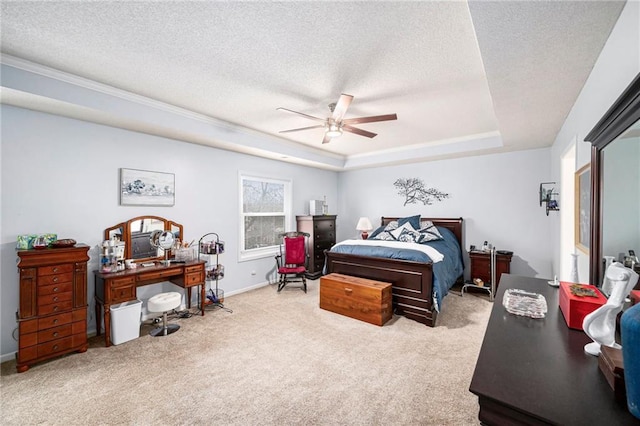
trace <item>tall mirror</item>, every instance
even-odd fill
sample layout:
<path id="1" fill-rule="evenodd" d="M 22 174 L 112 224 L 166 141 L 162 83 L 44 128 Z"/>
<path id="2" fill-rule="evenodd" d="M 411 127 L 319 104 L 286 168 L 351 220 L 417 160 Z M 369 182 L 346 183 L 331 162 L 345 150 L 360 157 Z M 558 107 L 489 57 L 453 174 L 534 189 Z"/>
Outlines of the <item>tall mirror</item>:
<path id="1" fill-rule="evenodd" d="M 603 282 L 604 271 L 607 263 L 614 259 L 640 270 L 640 265 L 632 261 L 629 250 L 634 250 L 636 257 L 640 251 L 640 73 L 634 80 L 585 139 L 592 143 L 591 170 L 591 194 L 592 198 L 591 221 L 590 283 L 601 286 Z"/>
<path id="2" fill-rule="evenodd" d="M 151 235 L 155 230 L 166 231 L 170 231 L 173 235 L 175 240 L 181 240 L 183 236 L 183 226 L 171 220 L 155 216 L 139 216 L 106 229 L 104 233 L 105 239 L 111 239 L 115 238 L 125 242 L 125 258 L 139 260 L 158 260 L 164 258 L 164 254 L 163 250 L 152 246 L 151 241 Z"/>

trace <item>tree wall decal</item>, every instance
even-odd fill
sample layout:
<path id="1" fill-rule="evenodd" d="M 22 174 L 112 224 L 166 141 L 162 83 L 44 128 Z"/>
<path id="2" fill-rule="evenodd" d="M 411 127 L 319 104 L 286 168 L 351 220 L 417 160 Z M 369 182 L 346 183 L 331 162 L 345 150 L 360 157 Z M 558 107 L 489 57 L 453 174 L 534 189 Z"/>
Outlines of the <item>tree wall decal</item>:
<path id="1" fill-rule="evenodd" d="M 405 196 L 405 200 L 404 207 L 408 204 L 414 204 L 419 201 L 426 205 L 431 205 L 435 201 L 441 201 L 451 196 L 447 193 L 442 192 L 434 188 L 426 188 L 424 182 L 418 178 L 400 178 L 395 181 L 394 185 L 398 190 L 398 194 Z"/>

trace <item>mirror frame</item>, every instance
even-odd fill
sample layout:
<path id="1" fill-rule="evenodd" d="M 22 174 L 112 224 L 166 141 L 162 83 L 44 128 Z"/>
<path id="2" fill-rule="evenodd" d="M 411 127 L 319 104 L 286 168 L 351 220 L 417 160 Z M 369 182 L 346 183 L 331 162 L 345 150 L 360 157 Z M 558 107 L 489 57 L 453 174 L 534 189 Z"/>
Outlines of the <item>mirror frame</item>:
<path id="1" fill-rule="evenodd" d="M 125 259 L 131 259 L 131 234 L 130 229 L 132 222 L 144 219 L 152 219 L 160 221 L 164 223 L 164 231 L 171 231 L 172 227 L 176 227 L 179 231 L 180 239 L 184 240 L 184 231 L 182 225 L 174 221 L 157 216 L 149 215 L 144 215 L 142 216 L 135 217 L 125 222 L 120 223 L 108 228 L 104 232 L 104 239 L 106 240 L 110 239 L 110 235 L 112 231 L 121 230 L 121 241 L 125 242 Z M 163 260 L 165 256 L 158 256 L 154 257 L 142 258 L 135 259 L 136 262 Z M 170 258 L 172 254 L 170 251 Z"/>
<path id="2" fill-rule="evenodd" d="M 585 138 L 586 142 L 591 142 L 591 196 L 592 200 L 591 209 L 591 248 L 589 253 L 590 261 L 590 268 L 589 283 L 599 287 L 599 278 L 602 273 L 602 226 L 603 180 L 603 149 L 640 119 L 640 72 L 634 79 Z"/>

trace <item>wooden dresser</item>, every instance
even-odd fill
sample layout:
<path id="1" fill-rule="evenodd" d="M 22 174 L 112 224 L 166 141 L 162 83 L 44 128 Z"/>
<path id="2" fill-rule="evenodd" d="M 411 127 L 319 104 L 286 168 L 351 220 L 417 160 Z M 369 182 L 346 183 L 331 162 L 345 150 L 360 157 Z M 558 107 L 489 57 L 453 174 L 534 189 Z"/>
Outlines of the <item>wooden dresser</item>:
<path id="1" fill-rule="evenodd" d="M 17 252 L 19 259 L 19 309 L 17 313 L 18 333 L 17 372 L 26 372 L 31 365 L 44 360 L 75 351 L 84 353 L 87 349 L 87 277 L 88 245 L 78 244 L 69 248 L 54 248 L 23 250 Z"/>
<path id="2" fill-rule="evenodd" d="M 320 308 L 379 326 L 384 325 L 392 316 L 392 284 L 358 277 L 332 273 L 322 277 L 320 281 L 319 299 Z"/>
<path id="3" fill-rule="evenodd" d="M 324 251 L 330 249 L 336 242 L 336 215 L 317 215 L 313 216 L 296 216 L 297 222 L 297 231 L 302 232 L 310 233 L 309 244 L 309 250 L 310 262 L 307 275 L 311 279 L 317 279 L 322 273 L 325 260 Z"/>
<path id="4" fill-rule="evenodd" d="M 478 396 L 479 408 L 478 418 L 482 425 L 585 425 L 596 424 L 619 425 L 638 425 L 638 421 L 628 410 L 625 402 L 619 401 L 598 366 L 598 358 L 584 353 L 584 345 L 592 340 L 582 331 L 569 329 L 559 308 L 559 289 L 548 285 L 546 279 L 516 276 L 507 274 L 503 276 L 492 310 L 469 390 Z M 519 289 L 540 294 L 546 298 L 547 312 L 545 319 L 536 319 L 514 315 L 507 312 L 501 303 L 507 289 Z"/>
<path id="5" fill-rule="evenodd" d="M 476 251 L 469 251 L 470 263 L 470 270 L 471 280 L 478 278 L 484 281 L 486 286 L 490 287 L 491 283 L 491 259 L 490 252 Z M 496 253 L 496 282 L 495 289 L 497 290 L 501 275 L 510 273 L 510 263 L 512 258 L 512 254 L 500 254 Z"/>

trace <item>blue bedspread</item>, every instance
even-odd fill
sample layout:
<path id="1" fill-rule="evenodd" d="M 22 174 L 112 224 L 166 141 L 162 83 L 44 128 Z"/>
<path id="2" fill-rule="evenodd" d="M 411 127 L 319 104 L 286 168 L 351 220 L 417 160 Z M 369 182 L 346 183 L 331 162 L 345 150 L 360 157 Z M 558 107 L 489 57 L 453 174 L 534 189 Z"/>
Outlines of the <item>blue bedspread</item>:
<path id="1" fill-rule="evenodd" d="M 443 240 L 432 241 L 422 244 L 428 244 L 445 256 L 441 262 L 433 263 L 433 296 L 435 308 L 439 313 L 442 300 L 456 281 L 459 276 L 463 274 L 464 267 L 461 250 L 460 246 L 454 234 L 448 229 L 441 227 L 437 227 L 443 237 Z M 398 259 L 420 262 L 430 262 L 431 260 L 428 255 L 420 251 L 379 246 L 372 246 L 350 245 L 346 244 L 334 246 L 331 250 L 333 252 L 385 258 Z"/>

